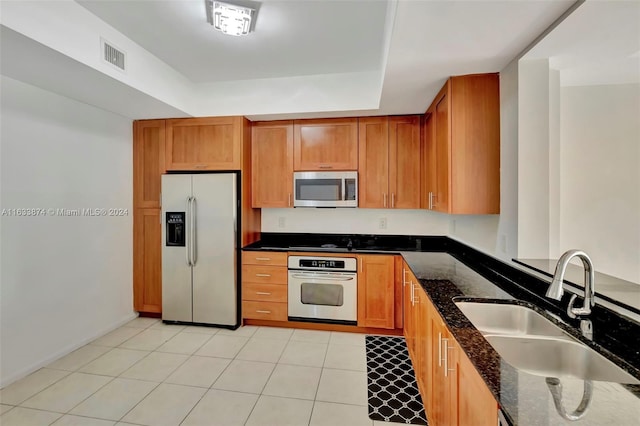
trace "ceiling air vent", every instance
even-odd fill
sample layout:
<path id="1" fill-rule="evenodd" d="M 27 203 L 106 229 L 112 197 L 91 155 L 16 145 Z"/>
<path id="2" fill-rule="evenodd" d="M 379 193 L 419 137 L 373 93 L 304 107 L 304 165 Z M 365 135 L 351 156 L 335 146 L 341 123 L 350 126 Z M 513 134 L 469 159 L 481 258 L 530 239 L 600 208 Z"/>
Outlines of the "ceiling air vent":
<path id="1" fill-rule="evenodd" d="M 125 67 L 126 53 L 116 47 L 111 43 L 101 38 L 102 59 L 106 62 L 120 70 L 125 72 Z"/>

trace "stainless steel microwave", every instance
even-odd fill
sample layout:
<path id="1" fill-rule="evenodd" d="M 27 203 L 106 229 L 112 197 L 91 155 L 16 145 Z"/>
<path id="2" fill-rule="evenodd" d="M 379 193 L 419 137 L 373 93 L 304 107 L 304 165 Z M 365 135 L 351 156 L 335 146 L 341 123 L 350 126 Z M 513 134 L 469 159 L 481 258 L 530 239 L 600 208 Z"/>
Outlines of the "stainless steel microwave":
<path id="1" fill-rule="evenodd" d="M 357 171 L 351 171 L 335 172 L 331 171 L 329 172 L 294 172 L 294 207 L 358 207 L 358 178 Z"/>

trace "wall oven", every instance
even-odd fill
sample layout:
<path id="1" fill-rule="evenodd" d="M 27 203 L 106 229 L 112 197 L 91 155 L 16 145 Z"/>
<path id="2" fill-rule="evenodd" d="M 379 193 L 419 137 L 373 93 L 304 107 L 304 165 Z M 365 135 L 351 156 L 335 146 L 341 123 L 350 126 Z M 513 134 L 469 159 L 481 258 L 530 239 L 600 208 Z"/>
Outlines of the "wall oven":
<path id="1" fill-rule="evenodd" d="M 294 172 L 294 207 L 357 207 L 358 203 L 358 180 L 357 171 L 339 172 L 330 171 L 332 172 Z"/>
<path id="2" fill-rule="evenodd" d="M 357 258 L 343 258 L 308 256 L 288 256 L 288 312 L 289 320 L 298 321 L 324 322 L 357 325 Z"/>

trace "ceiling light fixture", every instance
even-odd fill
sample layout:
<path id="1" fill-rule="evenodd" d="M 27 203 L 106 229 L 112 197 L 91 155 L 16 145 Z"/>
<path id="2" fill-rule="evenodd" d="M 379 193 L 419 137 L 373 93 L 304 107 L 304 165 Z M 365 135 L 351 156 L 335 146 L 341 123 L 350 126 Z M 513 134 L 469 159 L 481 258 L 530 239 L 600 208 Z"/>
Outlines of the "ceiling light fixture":
<path id="1" fill-rule="evenodd" d="M 225 34 L 236 36 L 246 35 L 250 32 L 252 21 L 255 16 L 255 10 L 247 7 L 216 1 L 207 0 L 207 21 L 217 30 Z"/>

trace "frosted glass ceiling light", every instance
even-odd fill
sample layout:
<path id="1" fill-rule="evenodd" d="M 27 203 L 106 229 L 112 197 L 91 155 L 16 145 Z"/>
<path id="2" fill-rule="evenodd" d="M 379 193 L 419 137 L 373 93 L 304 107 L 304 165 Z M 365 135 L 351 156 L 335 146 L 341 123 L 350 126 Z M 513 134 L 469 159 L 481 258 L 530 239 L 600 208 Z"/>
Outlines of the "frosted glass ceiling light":
<path id="1" fill-rule="evenodd" d="M 255 10 L 250 8 L 217 1 L 212 1 L 206 5 L 212 4 L 212 10 L 210 14 L 208 9 L 207 20 L 215 29 L 228 35 L 239 36 L 248 34 L 250 32 L 252 19 L 254 18 Z"/>

